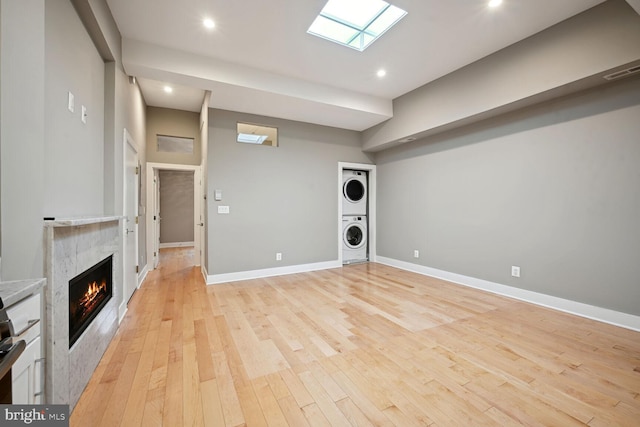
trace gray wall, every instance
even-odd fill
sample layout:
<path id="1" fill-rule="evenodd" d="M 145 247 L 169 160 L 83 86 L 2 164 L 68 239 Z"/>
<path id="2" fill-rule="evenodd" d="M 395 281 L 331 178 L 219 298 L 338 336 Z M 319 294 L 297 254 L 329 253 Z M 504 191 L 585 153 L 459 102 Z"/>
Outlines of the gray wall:
<path id="1" fill-rule="evenodd" d="M 104 201 L 104 64 L 71 4 L 67 1 L 46 1 L 45 66 L 46 70 L 45 87 L 45 193 L 44 216 L 65 217 L 102 214 Z M 74 93 L 75 107 L 73 114 L 67 109 L 68 91 Z M 81 122 L 81 107 L 87 107 L 88 115 L 86 124 Z"/>
<path id="2" fill-rule="evenodd" d="M 140 161 L 144 162 L 144 102 L 136 86 L 129 85 L 120 63 L 104 64 L 93 42 L 86 29 L 109 26 L 109 45 L 119 55 L 119 36 L 109 15 L 85 18 L 92 23 L 86 27 L 70 1 L 18 0 L 2 0 L 1 46 L 2 134 L 1 181 L 3 280 L 43 276 L 43 216 L 68 216 L 118 214 L 122 213 L 122 150 L 123 130 L 126 126 L 142 148 Z M 103 12 L 108 9 L 104 0 L 95 0 L 90 3 L 82 1 L 84 13 L 90 14 L 94 5 Z M 67 91 L 75 94 L 76 109 L 73 114 L 67 111 Z M 82 124 L 80 114 L 82 104 L 88 106 L 88 124 Z M 145 253 L 143 237 L 141 251 Z"/>
<path id="3" fill-rule="evenodd" d="M 126 128 L 137 146 L 139 161 L 143 166 L 146 161 L 146 105 L 137 83 L 130 81 L 123 69 L 121 57 L 121 37 L 105 0 L 70 0 L 94 43 L 97 50 L 105 62 L 104 152 L 103 156 L 104 170 L 104 213 L 108 215 L 123 215 L 123 132 Z M 142 269 L 146 264 L 146 225 L 144 211 L 139 211 L 138 237 L 139 241 L 138 264 Z M 146 206 L 146 189 L 145 168 L 143 167 L 139 177 L 141 181 L 140 194 L 140 206 Z"/>
<path id="4" fill-rule="evenodd" d="M 208 190 L 208 274 L 216 274 L 337 260 L 337 229 L 338 161 L 371 163 L 370 159 L 361 151 L 359 133 L 297 122 L 209 109 Z M 279 130 L 279 148 L 236 143 L 236 121 L 241 121 L 276 126 Z M 230 215 L 217 214 L 218 205 L 230 206 Z M 213 193 L 217 189 L 221 190 L 224 198 L 221 202 L 214 201 Z M 275 261 L 276 251 L 283 254 L 283 261 Z"/>
<path id="5" fill-rule="evenodd" d="M 138 149 L 139 162 L 144 165 L 146 161 L 146 105 L 137 83 L 130 81 L 123 69 L 121 57 L 121 36 L 105 0 L 71 0 L 77 12 L 105 62 L 105 100 L 104 189 L 104 214 L 123 215 L 123 130 L 127 129 Z M 138 264 L 142 269 L 146 264 L 146 225 L 144 212 L 140 210 L 139 215 L 138 235 L 139 241 Z M 146 206 L 146 168 L 143 167 L 139 177 L 141 181 L 140 194 L 140 206 Z"/>
<path id="6" fill-rule="evenodd" d="M 394 100 L 392 118 L 363 132 L 363 148 L 368 151 L 378 151 L 396 144 L 397 140 L 411 135 L 422 137 L 510 111 L 605 82 L 602 75 L 615 69 L 627 67 L 630 63 L 640 61 L 640 16 L 623 0 L 610 0 L 580 14 L 412 91 Z"/>
<path id="7" fill-rule="evenodd" d="M 194 242 L 194 171 L 183 171 L 159 170 L 160 192 L 160 214 L 161 218 L 160 229 L 160 243 L 173 243 Z"/>
<path id="8" fill-rule="evenodd" d="M 146 117 L 147 153 L 147 161 L 157 163 L 166 163 L 192 165 L 201 165 L 200 124 L 200 113 L 155 107 L 147 107 Z M 157 151 L 157 135 L 172 136 L 190 138 L 194 138 L 194 145 L 193 154 L 160 152 Z"/>
<path id="9" fill-rule="evenodd" d="M 378 254 L 384 256 L 640 316 L 640 262 L 640 225 L 640 79 L 623 81 L 427 139 L 379 153 L 377 157 L 378 187 Z M 511 265 L 521 266 L 522 278 L 510 277 Z M 412 258 L 414 248 L 420 250 L 420 259 Z"/>
<path id="10" fill-rule="evenodd" d="M 43 231 L 42 227 L 43 205 L 45 194 L 44 167 L 45 119 L 44 115 L 45 97 L 45 0 L 5 1 L 0 2 L 2 8 L 0 29 L 2 46 L 0 50 L 2 55 L 1 86 L 2 95 L 0 108 L 2 113 L 1 157 L 2 235 L 2 279 L 7 280 L 43 277 Z"/>

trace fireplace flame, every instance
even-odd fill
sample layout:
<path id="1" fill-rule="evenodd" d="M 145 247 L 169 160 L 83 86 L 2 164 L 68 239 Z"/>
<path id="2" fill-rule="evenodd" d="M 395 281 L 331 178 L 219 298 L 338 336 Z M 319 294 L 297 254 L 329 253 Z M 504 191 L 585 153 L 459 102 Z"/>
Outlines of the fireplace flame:
<path id="1" fill-rule="evenodd" d="M 88 310 L 90 310 L 95 303 L 102 292 L 106 292 L 107 286 L 106 280 L 104 280 L 99 283 L 95 281 L 89 284 L 85 293 L 82 297 L 79 302 L 81 306 Z"/>

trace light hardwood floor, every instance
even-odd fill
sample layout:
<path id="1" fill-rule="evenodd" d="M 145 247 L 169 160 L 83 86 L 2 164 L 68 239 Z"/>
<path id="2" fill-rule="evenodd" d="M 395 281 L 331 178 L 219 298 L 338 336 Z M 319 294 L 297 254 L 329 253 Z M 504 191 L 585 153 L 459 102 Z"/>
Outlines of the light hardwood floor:
<path id="1" fill-rule="evenodd" d="M 163 249 L 159 269 L 151 272 L 130 303 L 128 313 L 71 416 L 71 426 L 193 426 L 485 426 L 535 425 L 558 426 L 640 426 L 640 333 L 592 321 L 377 264 L 363 264 L 336 269 L 206 287 L 198 268 L 191 267 L 190 249 Z"/>

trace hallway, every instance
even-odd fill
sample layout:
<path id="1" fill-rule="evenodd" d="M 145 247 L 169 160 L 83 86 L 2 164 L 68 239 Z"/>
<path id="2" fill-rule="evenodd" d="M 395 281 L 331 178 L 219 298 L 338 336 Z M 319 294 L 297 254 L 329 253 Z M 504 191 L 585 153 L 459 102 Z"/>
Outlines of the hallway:
<path id="1" fill-rule="evenodd" d="M 94 425 L 155 425 L 182 426 L 183 398 L 183 375 L 198 374 L 195 364 L 195 324 L 201 332 L 203 306 L 208 310 L 207 296 L 199 268 L 193 267 L 193 248 L 169 248 L 160 250 L 160 261 L 157 269 L 149 273 L 144 283 L 131 299 L 126 316 L 72 414 L 71 425 L 79 426 Z M 184 399 L 188 402 L 186 393 Z"/>

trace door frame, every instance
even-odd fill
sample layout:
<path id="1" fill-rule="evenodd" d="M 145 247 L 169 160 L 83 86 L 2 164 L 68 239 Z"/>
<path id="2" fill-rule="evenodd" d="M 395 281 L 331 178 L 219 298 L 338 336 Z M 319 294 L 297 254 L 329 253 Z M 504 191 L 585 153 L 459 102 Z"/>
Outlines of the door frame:
<path id="1" fill-rule="evenodd" d="M 201 233 L 199 229 L 200 219 L 200 206 L 202 197 L 201 172 L 201 166 L 197 165 L 174 164 L 160 163 L 147 163 L 146 175 L 147 179 L 147 200 L 146 219 L 147 229 L 151 231 L 147 233 L 147 262 L 151 269 L 156 269 L 159 254 L 157 248 L 159 240 L 159 236 L 157 224 L 153 217 L 156 215 L 156 202 L 157 196 L 154 180 L 160 170 L 189 171 L 193 171 L 194 175 L 194 246 L 195 254 L 194 258 L 195 266 L 201 266 L 201 254 L 202 248 Z"/>
<path id="2" fill-rule="evenodd" d="M 342 245 L 343 247 L 343 212 L 342 201 L 343 197 L 342 192 L 343 170 L 358 170 L 368 172 L 368 177 L 367 194 L 368 200 L 367 229 L 368 233 L 369 257 L 369 262 L 376 262 L 377 253 L 376 236 L 376 192 L 376 182 L 377 178 L 376 173 L 376 165 L 370 164 L 343 162 L 338 162 L 338 177 L 337 182 L 338 211 L 337 215 L 338 257 L 341 266 L 343 262 Z"/>
<path id="3" fill-rule="evenodd" d="M 122 259 L 123 265 L 122 269 L 123 273 L 122 300 L 119 310 L 119 321 L 124 315 L 129 299 L 139 287 L 139 271 L 135 274 L 136 278 L 131 295 L 126 296 L 126 268 L 135 266 L 139 266 L 138 262 L 139 252 L 139 220 L 134 223 L 134 248 L 135 260 L 126 260 L 127 250 L 126 251 L 127 240 L 126 226 L 127 188 L 127 147 L 132 148 L 135 155 L 135 161 L 137 169 L 134 180 L 134 218 L 139 219 L 139 207 L 140 169 L 139 153 L 137 144 L 125 127 L 123 134 L 123 153 L 122 157 L 123 165 L 123 195 L 122 214 L 125 218 L 124 223 L 122 250 L 123 250 Z M 128 264 L 132 262 L 131 266 Z"/>

